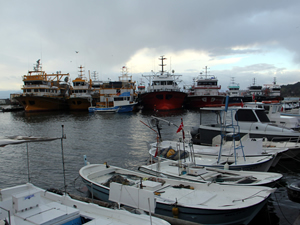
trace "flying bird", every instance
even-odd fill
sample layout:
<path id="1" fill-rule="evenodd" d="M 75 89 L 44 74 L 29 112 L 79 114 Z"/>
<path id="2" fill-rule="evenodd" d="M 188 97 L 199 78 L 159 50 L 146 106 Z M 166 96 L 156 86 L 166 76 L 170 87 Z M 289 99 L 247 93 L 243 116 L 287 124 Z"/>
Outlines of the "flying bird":
<path id="1" fill-rule="evenodd" d="M 80 51 L 75 51 L 77 53 Z"/>

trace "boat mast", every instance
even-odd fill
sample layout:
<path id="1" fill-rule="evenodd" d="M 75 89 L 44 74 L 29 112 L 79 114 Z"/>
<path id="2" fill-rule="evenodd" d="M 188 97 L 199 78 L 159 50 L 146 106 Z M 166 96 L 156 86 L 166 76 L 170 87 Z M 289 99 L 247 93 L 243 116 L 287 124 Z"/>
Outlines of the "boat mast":
<path id="1" fill-rule="evenodd" d="M 158 59 L 162 61 L 160 65 L 158 66 L 161 66 L 161 72 L 160 70 L 161 74 L 162 76 L 165 71 L 164 70 L 164 66 L 166 66 L 166 64 L 163 64 L 163 61 L 167 59 L 163 56 L 162 56 Z"/>
<path id="2" fill-rule="evenodd" d="M 205 79 L 207 79 L 207 71 L 208 69 L 206 65 L 205 68 L 202 69 L 205 69 Z"/>
<path id="3" fill-rule="evenodd" d="M 84 71 L 85 73 L 84 68 L 81 64 L 78 68 L 79 68 L 79 72 L 78 70 L 79 74 L 78 76 L 82 79 L 83 79 L 84 75 Z"/>

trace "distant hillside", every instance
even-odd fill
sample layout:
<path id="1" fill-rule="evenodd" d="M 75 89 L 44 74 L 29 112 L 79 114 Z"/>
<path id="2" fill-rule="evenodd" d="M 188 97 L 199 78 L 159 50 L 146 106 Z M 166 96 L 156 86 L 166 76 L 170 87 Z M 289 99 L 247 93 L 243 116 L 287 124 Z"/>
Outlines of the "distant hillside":
<path id="1" fill-rule="evenodd" d="M 282 85 L 281 88 L 281 95 L 284 97 L 296 97 L 300 96 L 300 82 L 298 82 L 294 84 Z"/>

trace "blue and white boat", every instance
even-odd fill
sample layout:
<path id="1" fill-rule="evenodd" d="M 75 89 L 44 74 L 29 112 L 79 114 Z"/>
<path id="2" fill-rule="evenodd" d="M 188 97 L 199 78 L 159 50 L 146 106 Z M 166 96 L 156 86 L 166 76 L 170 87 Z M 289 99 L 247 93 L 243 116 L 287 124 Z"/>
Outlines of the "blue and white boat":
<path id="1" fill-rule="evenodd" d="M 111 97 L 107 97 L 105 103 L 106 104 L 99 104 L 95 106 L 92 106 L 88 108 L 89 112 L 109 112 L 113 113 L 117 112 L 121 113 L 126 112 L 132 112 L 137 104 L 137 102 L 131 101 L 131 97 L 130 92 L 125 92 L 117 96 Z"/>

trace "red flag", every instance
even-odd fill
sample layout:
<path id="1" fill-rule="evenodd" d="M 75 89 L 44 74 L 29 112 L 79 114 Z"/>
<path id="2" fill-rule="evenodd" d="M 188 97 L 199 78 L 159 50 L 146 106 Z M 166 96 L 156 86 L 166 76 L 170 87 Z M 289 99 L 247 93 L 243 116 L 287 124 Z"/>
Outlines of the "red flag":
<path id="1" fill-rule="evenodd" d="M 184 121 L 182 121 L 179 127 L 178 128 L 178 129 L 176 133 L 180 132 L 183 128 L 184 127 L 183 122 Z"/>
<path id="2" fill-rule="evenodd" d="M 185 139 L 185 136 L 183 128 L 184 128 L 183 121 L 181 118 L 181 123 L 179 127 L 178 128 L 177 133 L 181 131 L 182 129 L 183 139 Z"/>

